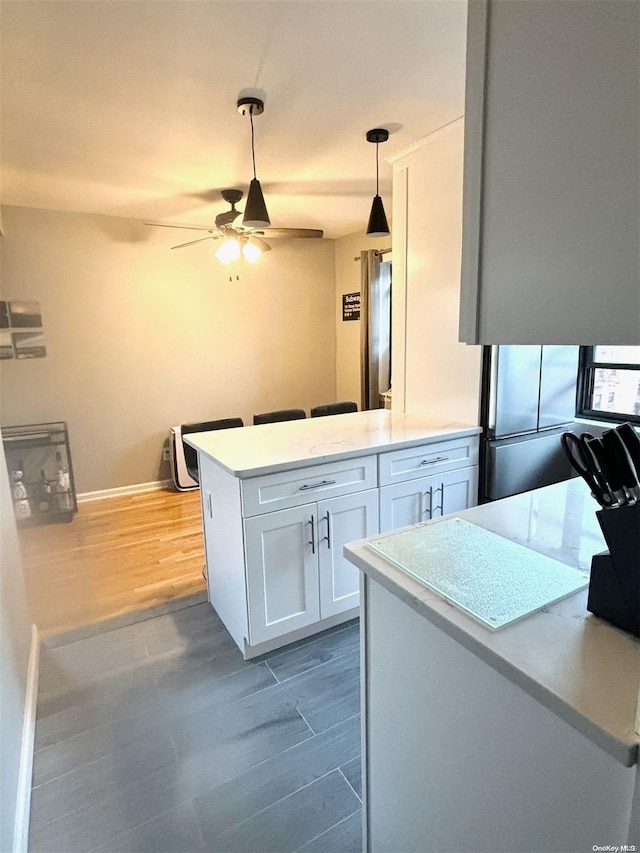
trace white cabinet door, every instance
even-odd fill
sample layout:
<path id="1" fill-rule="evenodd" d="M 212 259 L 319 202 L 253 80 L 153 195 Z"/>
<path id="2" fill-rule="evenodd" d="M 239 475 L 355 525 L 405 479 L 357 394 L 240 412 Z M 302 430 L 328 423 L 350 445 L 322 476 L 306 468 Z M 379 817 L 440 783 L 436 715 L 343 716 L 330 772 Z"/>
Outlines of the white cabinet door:
<path id="1" fill-rule="evenodd" d="M 411 525 L 470 507 L 477 503 L 478 471 L 476 465 L 426 478 L 394 484 L 380 489 L 380 533 Z"/>
<path id="2" fill-rule="evenodd" d="M 435 518 L 473 506 L 477 503 L 478 475 L 478 467 L 471 467 L 445 473 L 431 479 L 433 489 L 432 496 L 431 518 Z"/>
<path id="3" fill-rule="evenodd" d="M 249 642 L 253 645 L 272 639 L 317 622 L 320 618 L 319 605 L 317 549 L 317 512 L 316 503 L 257 516 L 245 520 L 247 589 L 249 620 Z"/>
<path id="4" fill-rule="evenodd" d="M 343 612 L 359 605 L 360 572 L 343 557 L 343 546 L 347 542 L 373 535 L 378 531 L 378 490 L 367 491 L 319 502 L 318 506 L 318 547 L 320 602 L 320 614 L 323 619 Z"/>
<path id="5" fill-rule="evenodd" d="M 475 0 L 468 4 L 462 274 L 460 339 L 468 343 L 499 344 L 637 344 L 640 340 L 640 254 L 639 237 L 640 153 L 638 79 L 640 56 L 640 4 L 633 2 Z"/>
<path id="6" fill-rule="evenodd" d="M 426 477 L 420 479 L 397 483 L 380 489 L 380 533 L 411 525 L 430 519 L 431 488 L 434 478 Z"/>

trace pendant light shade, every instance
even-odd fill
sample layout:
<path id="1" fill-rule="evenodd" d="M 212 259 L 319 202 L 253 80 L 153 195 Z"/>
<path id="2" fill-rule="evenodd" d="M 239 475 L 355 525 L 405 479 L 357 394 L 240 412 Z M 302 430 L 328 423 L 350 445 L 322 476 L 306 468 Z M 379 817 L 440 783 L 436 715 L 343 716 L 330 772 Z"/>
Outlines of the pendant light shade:
<path id="1" fill-rule="evenodd" d="M 238 112 L 242 115 L 249 114 L 251 127 L 251 144 L 253 171 L 253 178 L 250 183 L 246 206 L 242 222 L 245 227 L 262 229 L 270 227 L 271 223 L 267 210 L 260 184 L 256 175 L 253 116 L 262 114 L 264 110 L 264 103 L 261 99 L 254 97 L 243 97 L 238 100 L 237 105 Z"/>
<path id="2" fill-rule="evenodd" d="M 225 264 L 231 263 L 239 258 L 240 254 L 240 245 L 237 239 L 230 237 L 223 241 L 215 253 L 216 258 L 221 262 Z"/>
<path id="3" fill-rule="evenodd" d="M 252 263 L 258 259 L 263 254 L 263 250 L 254 239 L 249 238 L 242 247 L 242 254 L 247 262 Z"/>
<path id="4" fill-rule="evenodd" d="M 382 199 L 379 195 L 376 195 L 373 200 L 366 233 L 370 237 L 386 236 L 390 233 Z"/>
<path id="5" fill-rule="evenodd" d="M 390 133 L 384 128 L 377 128 L 368 131 L 366 135 L 367 141 L 376 144 L 376 194 L 373 200 L 366 232 L 367 236 L 375 237 L 386 236 L 390 233 L 382 199 L 379 194 L 379 174 L 378 145 L 382 142 L 387 142 Z"/>
<path id="6" fill-rule="evenodd" d="M 260 183 L 255 177 L 251 180 L 243 220 L 243 225 L 247 227 L 260 229 L 267 228 L 271 225 Z"/>

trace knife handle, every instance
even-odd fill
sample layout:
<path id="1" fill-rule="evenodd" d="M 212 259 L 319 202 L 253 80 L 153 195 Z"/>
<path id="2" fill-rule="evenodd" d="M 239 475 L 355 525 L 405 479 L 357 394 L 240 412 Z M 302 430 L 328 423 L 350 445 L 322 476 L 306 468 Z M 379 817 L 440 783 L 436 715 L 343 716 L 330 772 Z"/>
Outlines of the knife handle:
<path id="1" fill-rule="evenodd" d="M 616 500 L 613 493 L 622 491 L 622 485 L 616 475 L 616 471 L 611 468 L 600 437 L 595 437 L 591 436 L 583 441 L 586 456 L 594 478 L 604 492 L 608 492 L 612 493 L 612 499 Z"/>
<path id="2" fill-rule="evenodd" d="M 637 479 L 640 483 L 640 437 L 630 422 L 626 422 L 617 426 L 615 430 L 618 434 L 624 443 L 630 458 L 634 466 Z"/>
<path id="3" fill-rule="evenodd" d="M 603 449 L 605 456 L 605 464 L 610 475 L 616 479 L 622 487 L 633 488 L 639 485 L 635 472 L 635 467 L 632 462 L 630 456 L 622 439 L 615 429 L 611 429 L 604 432 L 601 439 Z M 616 488 L 610 479 L 610 484 L 615 492 Z"/>

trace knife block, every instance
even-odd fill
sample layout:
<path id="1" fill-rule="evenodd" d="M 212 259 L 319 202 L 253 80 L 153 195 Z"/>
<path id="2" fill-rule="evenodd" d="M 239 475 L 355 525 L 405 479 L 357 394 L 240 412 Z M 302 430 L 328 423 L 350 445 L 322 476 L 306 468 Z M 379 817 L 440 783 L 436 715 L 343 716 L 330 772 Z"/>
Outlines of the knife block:
<path id="1" fill-rule="evenodd" d="M 587 611 L 640 638 L 640 504 L 630 506 L 598 511 L 596 515 L 610 551 L 593 555 L 587 607 Z"/>

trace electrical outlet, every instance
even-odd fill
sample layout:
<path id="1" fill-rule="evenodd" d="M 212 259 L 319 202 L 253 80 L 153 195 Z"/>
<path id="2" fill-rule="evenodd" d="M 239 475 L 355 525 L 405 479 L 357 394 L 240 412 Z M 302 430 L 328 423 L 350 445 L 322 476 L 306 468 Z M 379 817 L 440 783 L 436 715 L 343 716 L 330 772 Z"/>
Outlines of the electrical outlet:
<path id="1" fill-rule="evenodd" d="M 170 451 L 169 447 L 163 447 L 162 454 L 162 461 L 166 461 L 166 462 L 170 461 Z"/>

